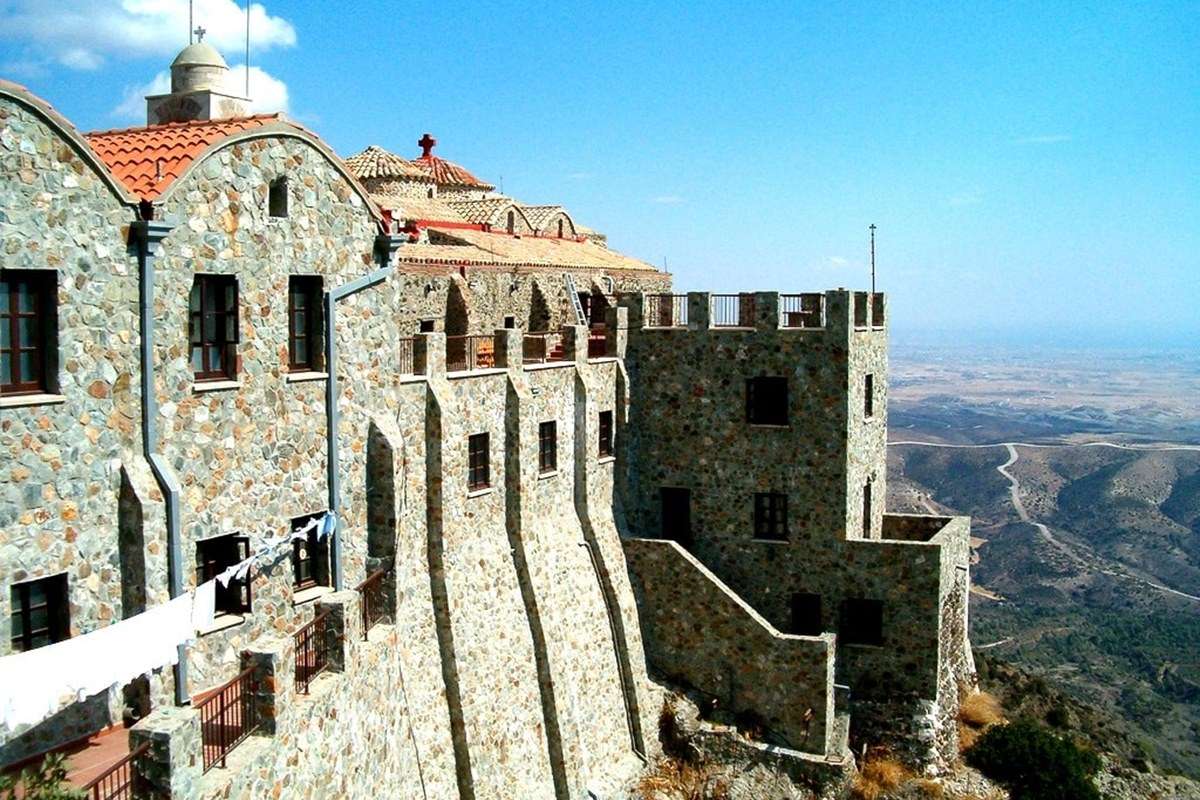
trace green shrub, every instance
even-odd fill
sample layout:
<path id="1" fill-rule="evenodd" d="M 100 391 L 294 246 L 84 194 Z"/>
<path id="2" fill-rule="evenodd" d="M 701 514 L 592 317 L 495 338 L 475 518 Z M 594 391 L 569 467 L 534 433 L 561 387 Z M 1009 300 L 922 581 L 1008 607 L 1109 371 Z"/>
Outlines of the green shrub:
<path id="1" fill-rule="evenodd" d="M 985 775 L 1008 789 L 1013 800 L 1099 800 L 1100 796 L 1091 777 L 1101 768 L 1099 758 L 1093 753 L 1056 736 L 1043 726 L 1030 720 L 1020 720 L 1009 724 L 993 726 L 965 753 L 967 762 Z"/>
<path id="2" fill-rule="evenodd" d="M 19 797 L 25 800 L 82 800 L 85 794 L 66 783 L 67 774 L 64 755 L 59 754 L 51 754 L 37 764 L 21 771 L 20 775 L 0 775 L 0 797 L 4 800 L 15 800 Z"/>

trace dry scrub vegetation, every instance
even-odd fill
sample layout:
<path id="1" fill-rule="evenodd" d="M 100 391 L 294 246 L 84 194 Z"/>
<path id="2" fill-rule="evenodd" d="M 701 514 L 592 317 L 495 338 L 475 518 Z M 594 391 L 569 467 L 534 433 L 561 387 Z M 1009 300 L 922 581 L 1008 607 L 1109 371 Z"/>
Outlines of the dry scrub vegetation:
<path id="1" fill-rule="evenodd" d="M 852 797 L 856 800 L 880 800 L 898 789 L 915 776 L 912 771 L 899 761 L 883 752 L 877 754 L 869 754 L 862 764 L 852 789 Z"/>
<path id="2" fill-rule="evenodd" d="M 962 752 L 970 748 L 987 728 L 1004 720 L 1003 709 L 998 699 L 989 693 L 980 691 L 968 695 L 961 703 L 958 718 L 959 750 Z"/>
<path id="3" fill-rule="evenodd" d="M 723 780 L 716 777 L 712 768 L 692 763 L 675 758 L 667 757 L 658 762 L 654 770 L 644 775 L 636 785 L 639 796 L 648 800 L 729 800 L 729 787 Z"/>

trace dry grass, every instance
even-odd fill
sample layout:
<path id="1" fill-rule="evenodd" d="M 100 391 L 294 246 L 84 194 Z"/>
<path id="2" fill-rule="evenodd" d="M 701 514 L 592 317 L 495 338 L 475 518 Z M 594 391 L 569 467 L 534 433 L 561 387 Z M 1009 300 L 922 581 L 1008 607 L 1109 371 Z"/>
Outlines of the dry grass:
<path id="1" fill-rule="evenodd" d="M 908 785 L 915 786 L 920 792 L 920 797 L 932 800 L 936 800 L 943 797 L 944 790 L 942 784 L 936 781 L 925 778 L 916 778 Z"/>
<path id="2" fill-rule="evenodd" d="M 976 692 L 967 696 L 961 703 L 958 718 L 967 726 L 980 730 L 1004 720 L 1003 709 L 998 699 L 989 693 L 983 692 Z"/>
<path id="3" fill-rule="evenodd" d="M 665 758 L 656 765 L 654 770 L 642 776 L 637 785 L 637 793 L 645 800 L 728 800 L 728 787 L 720 779 L 715 779 L 711 768 L 672 758 Z"/>
<path id="4" fill-rule="evenodd" d="M 852 797 L 856 800 L 879 800 L 889 793 L 894 791 L 906 782 L 914 777 L 912 772 L 901 762 L 886 755 L 872 755 L 865 760 L 855 781 L 852 791 Z"/>

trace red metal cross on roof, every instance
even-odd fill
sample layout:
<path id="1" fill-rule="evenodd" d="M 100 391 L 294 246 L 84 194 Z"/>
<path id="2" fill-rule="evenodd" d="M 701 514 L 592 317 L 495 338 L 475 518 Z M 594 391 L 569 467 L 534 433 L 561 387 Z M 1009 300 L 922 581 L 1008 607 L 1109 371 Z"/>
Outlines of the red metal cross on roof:
<path id="1" fill-rule="evenodd" d="M 437 141 L 431 134 L 427 132 L 423 136 L 418 142 L 418 146 L 422 148 L 422 158 L 430 158 L 432 150 L 436 145 Z"/>

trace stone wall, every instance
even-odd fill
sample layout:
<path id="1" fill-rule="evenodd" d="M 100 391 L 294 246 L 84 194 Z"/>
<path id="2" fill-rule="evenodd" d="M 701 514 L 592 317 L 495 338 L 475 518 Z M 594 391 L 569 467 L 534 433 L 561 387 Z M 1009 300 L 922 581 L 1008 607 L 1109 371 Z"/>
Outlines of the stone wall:
<path id="1" fill-rule="evenodd" d="M 667 486 L 691 491 L 691 553 L 778 630 L 791 631 L 793 597 L 799 593 L 819 596 L 820 631 L 840 631 L 845 600 L 878 601 L 882 612 L 881 639 L 872 644 L 837 642 L 837 678 L 851 687 L 851 716 L 858 738 L 895 738 L 889 719 L 898 715 L 906 729 L 914 716 L 928 713 L 927 701 L 943 712 L 956 707 L 957 698 L 942 676 L 943 612 L 966 580 L 946 563 L 966 563 L 958 549 L 966 520 L 924 518 L 892 520 L 884 515 L 886 443 L 886 331 L 869 316 L 856 326 L 852 292 L 825 292 L 823 328 L 781 328 L 778 294 L 754 294 L 753 326 L 720 328 L 711 324 L 709 295 L 694 293 L 688 296 L 689 315 L 687 328 L 644 327 L 639 300 L 631 299 L 628 366 L 636 414 L 631 425 L 628 490 L 630 528 L 633 536 L 662 536 L 659 490 Z M 746 420 L 746 379 L 758 376 L 786 376 L 790 385 L 787 426 L 751 425 Z M 787 494 L 789 531 L 783 542 L 754 537 L 754 493 L 777 492 Z M 870 526 L 863 525 L 863 487 L 873 477 Z M 873 375 L 873 414 L 865 414 L 865 375 Z M 950 612 L 961 633 L 953 637 L 958 653 L 965 638 L 965 618 Z M 888 713 L 871 714 L 873 703 L 888 703 Z M 906 541 L 884 541 L 885 532 L 898 532 Z"/>
<path id="2" fill-rule="evenodd" d="M 105 179 L 74 132 L 62 126 L 41 103 L 0 92 L 0 268 L 54 271 L 58 300 L 57 364 L 49 395 L 0 398 L 0 646 L 0 658 L 11 651 L 11 585 L 64 572 L 68 578 L 71 635 L 81 635 L 126 616 L 121 587 L 123 563 L 118 546 L 119 498 L 125 468 L 141 473 L 138 368 L 138 287 L 136 266 L 125 253 L 129 224 L 134 218 L 133 208 Z M 0 764 L 39 752 L 62 738 L 85 734 L 119 717 L 121 697 L 104 694 L 66 710 L 55 719 L 12 739 L 13 732 L 0 732 Z"/>
<path id="3" fill-rule="evenodd" d="M 693 687 L 715 698 L 722 709 L 734 713 L 759 714 L 772 734 L 792 748 L 806 753 L 839 755 L 833 735 L 834 711 L 834 635 L 828 633 L 813 637 L 784 634 L 772 626 L 676 542 L 629 538 L 624 541 L 630 570 L 634 577 L 650 662 L 674 684 Z"/>

